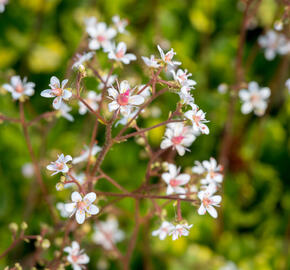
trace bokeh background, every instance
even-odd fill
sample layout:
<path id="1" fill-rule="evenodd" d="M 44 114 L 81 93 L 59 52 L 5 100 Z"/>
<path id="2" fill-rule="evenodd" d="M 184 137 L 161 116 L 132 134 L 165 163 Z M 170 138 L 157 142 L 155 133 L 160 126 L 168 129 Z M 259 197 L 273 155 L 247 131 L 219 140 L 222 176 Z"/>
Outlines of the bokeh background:
<path id="1" fill-rule="evenodd" d="M 195 100 L 206 113 L 209 120 L 210 135 L 199 137 L 192 145 L 190 154 L 176 158 L 176 162 L 183 167 L 192 167 L 195 160 L 205 160 L 212 156 L 218 159 L 229 100 L 229 93 L 222 94 L 217 91 L 218 84 L 225 82 L 230 85 L 234 83 L 234 66 L 244 5 L 242 1 L 228 0 L 207 1 L 203 0 L 137 0 L 96 1 L 74 0 L 10 0 L 4 13 L 0 14 L 0 84 L 6 83 L 13 74 L 24 76 L 36 83 L 36 93 L 25 107 L 27 118 L 31 119 L 41 113 L 51 110 L 51 102 L 38 94 L 47 87 L 51 76 L 55 75 L 61 78 L 69 75 L 72 82 L 75 75 L 68 70 L 72 57 L 85 40 L 84 17 L 95 16 L 100 20 L 111 24 L 111 17 L 116 14 L 129 19 L 128 34 L 121 37 L 138 57 L 136 63 L 115 72 L 119 77 L 137 83 L 147 82 L 148 76 L 140 55 L 158 54 L 156 45 L 161 44 L 163 48 L 174 48 L 183 67 L 189 70 L 198 84 L 194 93 Z M 174 242 L 169 238 L 164 241 L 151 237 L 149 232 L 159 226 L 159 219 L 155 219 L 147 226 L 142 227 L 132 261 L 131 269 L 201 269 L 205 270 L 220 269 L 266 270 L 275 269 L 290 269 L 289 245 L 290 237 L 290 178 L 289 167 L 290 97 L 284 85 L 289 73 L 286 57 L 277 57 L 272 61 L 267 61 L 257 43 L 257 38 L 273 25 L 283 14 L 282 1 L 262 0 L 255 16 L 248 27 L 244 55 L 246 81 L 256 81 L 263 86 L 269 86 L 272 92 L 269 108 L 262 119 L 252 115 L 245 116 L 241 114 L 239 101 L 235 109 L 234 139 L 230 149 L 229 170 L 225 177 L 223 200 L 219 218 L 215 220 L 208 216 L 198 216 L 195 208 L 191 205 L 183 203 L 184 214 L 189 222 L 194 224 L 189 236 Z M 30 161 L 20 125 L 6 122 L 0 125 L 0 252 L 11 244 L 11 235 L 8 229 L 9 223 L 27 221 L 29 234 L 38 234 L 42 223 L 51 224 L 51 217 L 33 178 L 22 176 L 22 166 Z M 46 183 L 55 202 L 69 199 L 69 191 L 56 192 L 55 185 L 58 177 L 50 177 L 44 167 L 61 152 L 74 156 L 78 155 L 84 144 L 88 144 L 94 119 L 92 115 L 79 116 L 77 102 L 73 104 L 74 123 L 61 118 L 56 121 L 44 121 L 30 129 L 33 146 L 41 163 Z M 132 139 L 114 147 L 105 160 L 102 169 L 131 191 L 140 185 L 146 166 L 143 148 Z M 154 104 L 158 117 L 150 115 L 141 121 L 144 128 L 163 121 L 177 101 L 177 95 L 167 94 Z M 117 204 L 122 210 L 115 211 L 121 227 L 129 236 L 132 231 L 134 200 L 125 199 Z M 0 262 L 1 270 L 6 265 L 27 260 L 34 249 L 33 243 L 22 243 Z M 117 264 L 98 247 L 88 243 L 83 245 L 92 259 L 88 269 L 97 269 L 96 265 L 106 261 L 109 269 L 118 269 Z M 19 117 L 18 107 L 9 94 L 1 92 L 0 100 L 0 112 L 11 117 Z M 164 127 L 149 132 L 149 140 L 154 147 L 158 147 L 164 132 Z M 98 91 L 98 81 L 90 72 L 84 82 L 88 89 Z M 48 259 L 53 258 L 53 252 L 58 248 L 55 242 L 44 255 Z M 108 191 L 115 191 L 110 185 L 100 182 L 97 188 Z M 100 62 L 105 70 L 109 70 L 105 55 L 100 56 Z M 167 208 L 169 218 L 175 216 L 172 205 Z M 98 136 L 100 144 L 105 140 L 102 128 Z M 148 202 L 142 202 L 142 212 L 146 212 Z M 126 248 L 126 240 L 120 246 L 121 250 Z"/>

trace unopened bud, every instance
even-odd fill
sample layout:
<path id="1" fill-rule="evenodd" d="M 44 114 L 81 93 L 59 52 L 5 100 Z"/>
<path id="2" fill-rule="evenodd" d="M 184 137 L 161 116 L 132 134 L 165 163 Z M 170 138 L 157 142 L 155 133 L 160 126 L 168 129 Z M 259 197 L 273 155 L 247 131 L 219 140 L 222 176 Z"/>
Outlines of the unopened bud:
<path id="1" fill-rule="evenodd" d="M 62 181 L 62 183 L 66 181 L 66 177 L 65 176 L 61 176 L 60 181 L 61 183 Z"/>
<path id="2" fill-rule="evenodd" d="M 17 224 L 13 222 L 14 223 L 10 223 L 9 225 L 9 229 L 12 231 L 10 232 L 16 233 L 18 230 L 18 225 Z"/>
<path id="3" fill-rule="evenodd" d="M 56 184 L 56 189 L 57 191 L 61 191 L 65 188 L 64 187 L 63 183 L 60 182 Z"/>
<path id="4" fill-rule="evenodd" d="M 27 229 L 28 227 L 27 223 L 26 222 L 22 222 L 21 225 L 21 230 L 23 230 L 23 231 Z"/>
<path id="5" fill-rule="evenodd" d="M 45 239 L 43 240 L 41 245 L 43 249 L 48 249 L 50 246 L 50 241 L 47 239 Z"/>
<path id="6" fill-rule="evenodd" d="M 164 171 L 168 171 L 168 162 L 162 162 L 162 168 Z"/>
<path id="7" fill-rule="evenodd" d="M 136 142 L 137 144 L 142 146 L 145 145 L 145 139 L 142 137 L 138 137 L 137 139 L 136 137 Z"/>
<path id="8" fill-rule="evenodd" d="M 18 263 L 15 263 L 15 268 L 18 270 L 22 270 L 22 266 Z"/>

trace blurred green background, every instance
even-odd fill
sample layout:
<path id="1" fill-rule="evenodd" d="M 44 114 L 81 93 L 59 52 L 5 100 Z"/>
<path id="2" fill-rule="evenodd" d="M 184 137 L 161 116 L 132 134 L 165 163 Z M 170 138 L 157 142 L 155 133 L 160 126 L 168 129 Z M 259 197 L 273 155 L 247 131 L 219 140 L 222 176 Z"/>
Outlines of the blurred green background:
<path id="1" fill-rule="evenodd" d="M 120 79 L 128 79 L 137 83 L 147 83 L 148 77 L 140 56 L 158 55 L 156 45 L 160 44 L 165 48 L 174 47 L 183 68 L 189 70 L 198 84 L 194 93 L 195 101 L 206 112 L 211 132 L 209 136 L 200 136 L 192 145 L 190 154 L 177 158 L 176 162 L 184 168 L 193 166 L 194 160 L 205 160 L 212 156 L 218 158 L 230 94 L 219 94 L 216 87 L 221 83 L 234 84 L 234 66 L 243 8 L 243 3 L 235 0 L 169 0 L 119 0 L 115 1 L 55 0 L 10 0 L 5 12 L 0 15 L 0 84 L 6 83 L 12 74 L 19 74 L 36 83 L 36 93 L 25 106 L 27 118 L 31 119 L 38 114 L 51 110 L 51 101 L 39 96 L 42 90 L 47 88 L 51 75 L 65 78 L 69 61 L 84 38 L 84 17 L 95 16 L 100 20 L 111 24 L 111 17 L 116 14 L 129 19 L 130 24 L 127 28 L 130 34 L 121 37 L 138 57 L 137 61 L 128 67 L 115 70 Z M 290 72 L 284 69 L 286 58 L 276 57 L 271 63 L 264 58 L 263 50 L 257 47 L 257 37 L 273 25 L 273 21 L 280 18 L 284 10 L 279 1 L 262 0 L 256 15 L 247 32 L 244 57 L 247 81 L 256 80 L 261 86 L 269 86 L 272 91 L 269 112 L 262 118 L 241 115 L 239 101 L 235 110 L 234 141 L 231 147 L 229 171 L 225 178 L 222 211 L 217 221 L 208 216 L 198 216 L 194 207 L 187 203 L 182 204 L 184 215 L 190 223 L 194 224 L 189 236 L 174 242 L 169 238 L 164 241 L 151 237 L 149 233 L 160 225 L 157 218 L 150 223 L 150 228 L 142 227 L 132 262 L 131 269 L 201 269 L 205 270 L 224 269 L 262 270 L 279 269 L 290 269 L 289 245 L 290 237 L 290 204 L 289 141 L 290 97 L 283 84 Z M 29 224 L 28 233 L 38 234 L 42 223 L 51 224 L 51 217 L 40 193 L 36 190 L 34 178 L 25 178 L 21 172 L 22 165 L 30 161 L 20 125 L 5 122 L 0 125 L 0 251 L 5 250 L 11 242 L 11 235 L 8 231 L 8 223 L 25 221 Z M 55 121 L 46 121 L 30 129 L 33 146 L 40 160 L 45 180 L 55 202 L 68 200 L 70 191 L 57 192 L 54 187 L 59 177 L 50 177 L 44 167 L 61 152 L 74 156 L 78 155 L 84 144 L 88 144 L 94 120 L 92 115 L 79 116 L 77 102 L 73 104 L 73 124 L 62 118 Z M 110 151 L 103 165 L 103 170 L 128 189 L 133 190 L 141 184 L 146 167 L 146 159 L 143 154 L 143 148 L 132 139 L 125 143 L 117 145 Z M 140 121 L 145 127 L 161 122 L 175 106 L 177 95 L 167 94 L 154 104 L 162 110 L 159 118 L 149 117 Z M 126 198 L 116 205 L 126 212 L 116 212 L 121 227 L 128 236 L 132 233 L 134 201 Z M 0 262 L 1 269 L 18 261 L 27 261 L 34 248 L 33 244 L 22 243 Z M 108 260 L 108 269 L 118 269 L 117 264 L 98 247 L 92 247 L 89 241 L 84 241 L 83 246 L 92 259 L 88 269 L 97 269 L 97 262 Z M 18 118 L 18 104 L 12 101 L 11 96 L 4 93 L 0 97 L 0 113 Z M 165 129 L 161 128 L 149 133 L 150 143 L 155 147 L 159 146 Z M 89 73 L 85 83 L 88 89 L 98 91 L 98 81 Z M 52 247 L 43 255 L 48 259 L 53 258 L 53 252 L 59 248 L 52 242 Z M 102 181 L 96 186 L 102 190 L 115 191 L 109 184 Z M 105 71 L 111 67 L 101 55 L 100 62 Z M 104 130 L 100 129 L 98 139 L 101 146 L 104 140 Z M 169 219 L 175 217 L 172 204 L 168 209 Z M 144 241 L 150 241 L 150 251 L 144 252 Z M 148 204 L 145 200 L 142 204 L 142 214 L 146 213 Z M 120 244 L 121 251 L 126 248 L 126 241 Z M 75 79 L 72 73 L 70 83 Z"/>

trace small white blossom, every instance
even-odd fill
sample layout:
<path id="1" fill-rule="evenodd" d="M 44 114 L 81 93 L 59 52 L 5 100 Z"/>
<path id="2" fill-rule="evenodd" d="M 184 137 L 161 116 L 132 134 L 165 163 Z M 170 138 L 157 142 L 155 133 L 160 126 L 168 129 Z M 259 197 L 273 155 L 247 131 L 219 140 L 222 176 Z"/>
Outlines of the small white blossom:
<path id="1" fill-rule="evenodd" d="M 209 134 L 209 129 L 205 123 L 209 122 L 209 121 L 205 119 L 205 114 L 201 109 L 200 110 L 196 104 L 191 103 L 190 105 L 192 108 L 192 110 L 190 110 L 184 113 L 184 116 L 189 119 L 192 123 L 194 131 L 198 132 L 199 131 L 204 134 Z"/>
<path id="2" fill-rule="evenodd" d="M 184 236 L 188 236 L 189 234 L 189 229 L 194 225 L 190 224 L 192 225 L 183 224 L 179 224 L 177 225 L 173 228 L 169 234 L 170 235 L 172 235 L 172 240 L 177 240 L 179 237 Z"/>
<path id="3" fill-rule="evenodd" d="M 130 53 L 125 54 L 127 50 L 127 46 L 124 42 L 120 42 L 116 47 L 114 43 L 111 48 L 108 52 L 108 58 L 111 59 L 121 62 L 125 64 L 129 64 L 130 62 L 135 60 L 137 59 L 135 55 Z"/>
<path id="4" fill-rule="evenodd" d="M 190 175 L 183 173 L 184 174 L 180 174 L 180 168 L 177 168 L 176 165 L 172 164 L 168 164 L 168 172 L 162 174 L 162 176 L 161 176 L 165 183 L 168 185 L 167 188 L 166 194 L 169 195 L 176 193 L 174 194 L 185 194 L 186 192 L 185 188 L 181 187 L 186 184 L 190 181 Z M 179 197 L 183 197 L 185 196 L 181 196 Z"/>
<path id="5" fill-rule="evenodd" d="M 212 196 L 216 191 L 216 185 L 214 184 L 210 184 L 206 189 L 206 190 L 201 191 L 198 193 L 198 197 L 201 201 L 201 205 L 199 209 L 198 208 L 198 213 L 199 215 L 203 215 L 207 212 L 206 211 L 214 218 L 217 218 L 218 215 L 216 209 L 213 207 L 219 207 L 219 203 L 221 202 L 221 196 L 217 195 Z"/>
<path id="6" fill-rule="evenodd" d="M 164 138 L 160 145 L 161 149 L 165 149 L 169 147 L 173 147 L 177 151 L 180 156 L 183 156 L 185 153 L 185 151 L 189 151 L 188 147 L 195 141 L 196 137 L 194 132 L 191 126 L 185 126 L 182 122 L 178 122 L 176 123 L 170 123 L 168 124 L 166 129 Z"/>
<path id="7" fill-rule="evenodd" d="M 76 57 L 74 64 L 73 63 L 72 68 L 78 69 L 80 68 L 84 68 L 83 64 L 89 60 L 92 59 L 95 53 L 93 52 L 89 52 L 87 53 L 81 54 L 77 54 Z"/>
<path id="8" fill-rule="evenodd" d="M 84 251 L 80 249 L 79 243 L 75 241 L 73 241 L 71 246 L 68 246 L 64 248 L 64 252 L 68 253 L 67 260 L 72 266 L 73 270 L 79 270 L 83 269 L 84 266 L 82 265 L 89 263 L 90 259 L 84 252 Z"/>
<path id="9" fill-rule="evenodd" d="M 51 171 L 53 171 L 55 172 L 51 175 L 54 175 L 60 172 L 65 173 L 67 173 L 69 170 L 69 168 L 67 164 L 66 163 L 70 161 L 72 161 L 72 157 L 69 155 L 64 156 L 64 154 L 60 154 L 62 155 L 58 155 L 58 159 L 54 162 L 51 162 L 46 168 Z"/>
<path id="10" fill-rule="evenodd" d="M 157 60 L 156 60 L 154 55 L 151 55 L 150 58 L 143 56 L 141 56 L 141 57 L 146 65 L 151 68 L 159 68 L 160 66 L 160 65 Z"/>
<path id="11" fill-rule="evenodd" d="M 192 167 L 192 172 L 198 174 L 203 174 L 205 172 L 205 168 L 203 166 L 201 162 L 197 161 L 195 161 L 195 165 L 196 166 Z"/>
<path id="12" fill-rule="evenodd" d="M 5 10 L 5 5 L 7 5 L 9 1 L 10 0 L 0 0 L 0 13 L 3 13 Z"/>
<path id="13" fill-rule="evenodd" d="M 110 97 L 113 101 L 112 102 L 108 104 L 108 107 L 110 112 L 114 111 L 119 110 L 121 114 L 125 116 L 129 116 L 133 108 L 144 103 L 144 99 L 145 98 L 140 95 L 132 95 L 132 93 L 136 89 L 131 89 L 130 84 L 126 81 L 122 81 L 119 86 L 117 91 L 113 86 L 107 90 Z"/>
<path id="14" fill-rule="evenodd" d="M 22 170 L 22 175 L 27 178 L 31 178 L 34 174 L 34 167 L 32 163 L 25 163 L 22 167 L 21 172 Z"/>
<path id="15" fill-rule="evenodd" d="M 106 221 L 102 221 L 98 222 L 95 226 L 95 231 L 93 235 L 93 241 L 97 244 L 101 245 L 104 249 L 108 250 L 112 250 L 112 245 L 119 242 L 123 240 L 125 236 L 123 231 L 121 231 L 118 227 L 118 221 L 113 217 L 109 217 Z"/>
<path id="16" fill-rule="evenodd" d="M 270 30 L 264 35 L 259 37 L 258 42 L 261 47 L 265 49 L 265 58 L 268 60 L 272 60 L 275 58 L 276 54 L 285 55 L 289 53 L 290 51 L 290 42 L 286 37 L 284 34 L 275 32 L 276 31 Z"/>
<path id="17" fill-rule="evenodd" d="M 50 85 L 51 89 L 47 89 L 42 91 L 41 94 L 42 97 L 50 98 L 54 98 L 53 103 L 53 108 L 57 110 L 59 110 L 63 102 L 63 98 L 65 100 L 71 99 L 70 98 L 72 95 L 71 91 L 65 89 L 65 85 L 67 84 L 68 80 L 66 79 L 62 81 L 61 86 L 59 80 L 57 77 L 53 76 L 52 78 L 51 76 L 49 87 Z"/>
<path id="18" fill-rule="evenodd" d="M 69 214 L 65 209 L 65 204 L 60 202 L 56 204 L 56 208 L 59 210 L 60 214 L 60 216 L 64 218 L 68 218 L 70 216 L 70 212 Z"/>
<path id="19" fill-rule="evenodd" d="M 106 82 L 107 79 L 107 84 L 108 86 L 112 85 L 115 81 L 117 77 L 117 75 L 110 75 L 108 79 L 108 74 L 103 74 L 105 75 L 101 75 L 103 81 Z M 103 82 L 101 82 L 100 81 L 99 86 L 98 88 L 102 90 L 104 87 L 105 86 Z"/>
<path id="20" fill-rule="evenodd" d="M 184 86 L 182 87 L 181 87 L 180 91 L 176 93 L 179 95 L 182 105 L 183 104 L 189 104 L 194 103 L 194 99 L 191 94 L 190 92 L 192 89 L 193 88 L 188 86 Z"/>
<path id="21" fill-rule="evenodd" d="M 63 117 L 69 121 L 73 122 L 74 120 L 73 116 L 69 113 L 72 109 L 71 107 L 66 104 L 62 102 L 60 107 L 59 110 L 60 113 L 62 117 Z"/>
<path id="22" fill-rule="evenodd" d="M 280 20 L 276 21 L 274 23 L 274 29 L 277 31 L 282 31 L 283 29 L 283 22 Z"/>
<path id="23" fill-rule="evenodd" d="M 181 65 L 181 62 L 175 61 L 172 60 L 174 56 L 177 53 L 171 48 L 170 52 L 169 50 L 165 55 L 164 52 L 160 46 L 158 44 L 157 47 L 160 53 L 162 59 L 165 63 L 171 67 L 173 67 L 173 68 L 178 65 Z"/>
<path id="24" fill-rule="evenodd" d="M 241 108 L 242 113 L 244 114 L 248 114 L 253 111 L 256 115 L 261 116 L 264 114 L 268 104 L 268 98 L 270 97 L 271 93 L 270 89 L 268 87 L 264 87 L 260 88 L 257 82 L 250 82 L 248 85 L 248 89 L 243 89 L 239 91 L 239 96 L 243 104 Z"/>
<path id="25" fill-rule="evenodd" d="M 95 205 L 93 203 L 96 199 L 96 194 L 93 192 L 86 194 L 83 199 L 81 195 L 79 192 L 76 191 L 71 194 L 71 197 L 72 203 L 66 203 L 65 206 L 65 210 L 70 213 L 70 217 L 71 216 L 75 215 L 77 223 L 82 224 L 83 224 L 86 218 L 86 217 L 90 217 L 91 215 L 95 215 L 99 213 L 99 208 Z"/>
<path id="26" fill-rule="evenodd" d="M 193 88 L 196 84 L 196 81 L 189 79 L 187 79 L 193 75 L 186 70 L 178 69 L 176 73 L 174 70 L 171 70 L 171 72 L 173 76 L 175 81 L 178 82 L 181 86 L 185 86 Z"/>
<path id="27" fill-rule="evenodd" d="M 120 33 L 126 33 L 126 29 L 125 29 L 128 24 L 128 20 L 126 19 L 120 19 L 119 15 L 116 15 L 112 17 L 112 22 L 113 20 L 114 26 L 118 29 L 116 30 Z"/>
<path id="28" fill-rule="evenodd" d="M 88 160 L 90 152 L 90 148 L 89 147 L 85 145 L 83 150 L 81 151 L 81 155 L 77 157 L 73 158 L 72 162 L 73 164 L 77 164 L 85 161 Z M 91 151 L 91 155 L 90 158 L 94 157 L 96 154 L 100 152 L 102 148 L 96 144 L 92 147 Z"/>
<path id="29" fill-rule="evenodd" d="M 228 91 L 228 85 L 226 83 L 223 83 L 219 84 L 217 89 L 219 93 L 224 94 Z"/>
<path id="30" fill-rule="evenodd" d="M 88 91 L 86 97 L 85 99 L 84 97 L 85 102 L 95 111 L 97 110 L 99 106 L 98 107 L 98 102 L 100 102 L 101 98 L 101 94 L 97 94 L 96 92 L 92 91 Z M 88 110 L 87 106 L 83 103 L 80 101 L 78 102 L 79 106 L 79 113 L 82 115 L 86 114 L 86 113 Z"/>
<path id="31" fill-rule="evenodd" d="M 111 41 L 116 35 L 117 34 L 116 30 L 110 27 L 107 27 L 106 23 L 102 22 L 98 23 L 94 23 L 93 21 L 89 23 L 89 26 L 87 26 L 86 30 L 90 37 L 91 38 L 89 42 L 89 49 L 93 50 L 97 50 L 101 48 L 105 51 L 109 50 L 112 46 Z"/>
<path id="32" fill-rule="evenodd" d="M 12 76 L 10 82 L 10 84 L 4 84 L 3 87 L 5 89 L 9 92 L 11 93 L 13 99 L 16 100 L 20 99 L 26 96 L 31 96 L 34 94 L 34 90 L 35 84 L 32 82 L 27 82 L 27 78 L 24 78 L 23 81 L 21 80 L 20 76 Z"/>
<path id="33" fill-rule="evenodd" d="M 173 224 L 167 221 L 163 221 L 159 229 L 156 230 L 152 232 L 152 236 L 158 236 L 160 240 L 164 240 L 175 227 Z"/>

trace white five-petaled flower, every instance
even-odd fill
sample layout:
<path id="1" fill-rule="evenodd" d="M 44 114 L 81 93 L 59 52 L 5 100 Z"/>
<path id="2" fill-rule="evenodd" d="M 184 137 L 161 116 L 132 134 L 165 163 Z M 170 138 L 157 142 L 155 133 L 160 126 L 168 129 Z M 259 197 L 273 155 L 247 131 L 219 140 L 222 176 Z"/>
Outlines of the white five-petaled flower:
<path id="1" fill-rule="evenodd" d="M 201 205 L 199 209 L 198 208 L 198 213 L 199 215 L 203 215 L 207 212 L 206 211 L 214 218 L 217 218 L 218 215 L 216 209 L 213 207 L 219 207 L 219 203 L 220 203 L 222 198 L 221 197 L 220 195 L 213 195 L 216 191 L 216 186 L 215 184 L 211 184 L 205 189 L 207 190 L 203 190 L 198 193 L 198 197 L 201 201 Z"/>
<path id="2" fill-rule="evenodd" d="M 88 91 L 86 97 L 87 98 L 84 98 L 85 101 L 95 112 L 98 108 L 98 103 L 101 99 L 101 94 L 97 94 L 96 92 L 92 91 Z M 87 106 L 82 102 L 80 101 L 78 102 L 79 106 L 79 113 L 82 115 L 86 114 L 86 113 L 88 110 Z"/>
<path id="3" fill-rule="evenodd" d="M 70 213 L 70 217 L 71 216 L 75 215 L 77 223 L 82 224 L 83 224 L 86 218 L 87 217 L 98 214 L 99 210 L 99 208 L 95 205 L 93 203 L 96 199 L 96 194 L 93 192 L 86 194 L 83 199 L 81 195 L 79 192 L 76 191 L 71 194 L 71 197 L 72 203 L 66 203 L 65 206 L 65 210 Z"/>
<path id="4" fill-rule="evenodd" d="M 4 12 L 5 10 L 5 5 L 7 5 L 9 0 L 0 0 L 0 13 Z"/>
<path id="5" fill-rule="evenodd" d="M 117 77 L 117 75 L 111 75 L 108 77 L 109 74 L 103 74 L 105 75 L 101 75 L 103 81 L 105 82 L 107 81 L 106 85 L 108 86 L 112 85 L 115 81 Z M 103 89 L 105 85 L 103 82 L 100 82 L 98 87 L 99 89 Z"/>
<path id="6" fill-rule="evenodd" d="M 90 260 L 88 256 L 84 253 L 84 250 L 81 250 L 78 242 L 74 241 L 73 241 L 71 246 L 68 246 L 64 248 L 64 252 L 68 253 L 67 260 L 72 266 L 73 268 L 73 270 L 79 270 L 83 269 L 83 265 L 86 264 L 88 264 Z"/>
<path id="7" fill-rule="evenodd" d="M 189 151 L 188 147 L 192 144 L 196 137 L 193 130 L 191 126 L 185 126 L 182 122 L 178 122 L 176 123 L 170 123 L 168 124 L 166 129 L 164 138 L 160 145 L 161 149 L 165 149 L 169 147 L 173 147 L 177 151 L 180 156 L 183 156 L 185 153 L 185 151 Z"/>
<path id="8" fill-rule="evenodd" d="M 109 217 L 106 221 L 102 221 L 98 222 L 95 226 L 95 231 L 93 235 L 93 241 L 97 244 L 101 245 L 104 249 L 108 250 L 112 250 L 113 244 L 117 243 L 121 241 L 125 238 L 124 232 L 119 229 L 119 227 L 117 219 L 113 217 Z"/>
<path id="9" fill-rule="evenodd" d="M 243 103 L 241 110 L 243 114 L 248 114 L 253 111 L 256 115 L 261 116 L 264 114 L 268 104 L 268 98 L 270 97 L 271 93 L 270 89 L 268 87 L 264 87 L 260 88 L 257 82 L 250 82 L 248 85 L 248 89 L 243 89 L 239 91 L 239 96 L 241 100 Z"/>
<path id="10" fill-rule="evenodd" d="M 126 19 L 120 19 L 119 15 L 116 15 L 112 17 L 112 22 L 113 22 L 115 27 L 116 27 L 118 32 L 121 33 L 125 33 L 126 31 L 125 27 L 128 25 L 128 20 Z"/>
<path id="11" fill-rule="evenodd" d="M 199 131 L 204 134 L 209 134 L 209 129 L 205 123 L 209 122 L 209 121 L 205 119 L 205 113 L 200 109 L 199 109 L 197 105 L 193 103 L 192 103 L 188 105 L 190 105 L 192 109 L 184 113 L 184 116 L 189 119 L 192 123 L 192 124 L 194 131 L 198 132 Z"/>
<path id="12" fill-rule="evenodd" d="M 216 185 L 220 184 L 223 180 L 223 176 L 222 171 L 223 171 L 223 167 L 222 165 L 218 165 L 216 160 L 215 160 L 212 156 L 209 161 L 206 160 L 202 162 L 202 164 L 206 172 L 206 176 L 205 178 L 201 180 L 201 184 L 205 185 L 212 184 L 212 183 Z"/>
<path id="13" fill-rule="evenodd" d="M 175 227 L 173 224 L 167 221 L 163 221 L 160 227 L 156 230 L 152 232 L 152 236 L 159 236 L 160 241 L 161 240 L 164 240 Z"/>
<path id="14" fill-rule="evenodd" d="M 175 226 L 174 227 L 169 234 L 170 235 L 172 235 L 172 240 L 176 240 L 180 237 L 183 236 L 188 236 L 189 234 L 189 229 L 194 225 L 190 224 L 192 225 L 183 224 L 179 224 Z"/>
<path id="15" fill-rule="evenodd" d="M 119 86 L 117 91 L 113 86 L 107 90 L 110 97 L 113 101 L 112 102 L 108 104 L 108 107 L 110 112 L 114 111 L 119 110 L 122 115 L 126 116 L 130 115 L 131 112 L 133 108 L 137 106 L 142 104 L 144 101 L 144 97 L 140 95 L 132 95 L 132 91 L 133 93 L 135 89 L 131 89 L 130 84 L 126 81 L 122 81 Z"/>
<path id="16" fill-rule="evenodd" d="M 268 60 L 272 60 L 275 58 L 276 54 L 284 55 L 289 53 L 290 51 L 290 42 L 286 37 L 284 34 L 275 32 L 276 31 L 270 30 L 264 35 L 259 37 L 258 41 L 259 45 L 263 48 L 265 48 L 265 58 Z"/>
<path id="17" fill-rule="evenodd" d="M 171 72 L 173 76 L 175 81 L 177 82 L 182 86 L 187 86 L 192 88 L 196 85 L 196 81 L 195 81 L 191 79 L 187 79 L 193 75 L 186 70 L 178 69 L 176 73 L 174 70 L 171 70 Z"/>
<path id="18" fill-rule="evenodd" d="M 128 64 L 132 61 L 136 60 L 137 59 L 135 55 L 130 53 L 125 54 L 127 50 L 127 46 L 124 42 L 120 42 L 116 47 L 114 43 L 108 52 L 108 58 L 111 59 L 124 63 L 124 64 Z"/>
<path id="19" fill-rule="evenodd" d="M 72 121 L 70 122 L 74 121 L 74 120 L 73 116 L 69 113 L 72 109 L 71 107 L 64 103 L 61 103 L 61 108 L 60 106 L 59 111 L 62 117 L 63 117 L 69 121 Z"/>
<path id="20" fill-rule="evenodd" d="M 184 174 L 180 174 L 180 168 L 177 168 L 176 165 L 172 164 L 168 164 L 168 172 L 162 174 L 162 179 L 166 182 L 167 186 L 168 184 L 166 194 L 169 195 L 176 193 L 174 194 L 185 194 L 186 192 L 185 188 L 181 187 L 182 186 L 186 184 L 190 181 L 190 175 L 183 173 Z M 179 197 L 183 197 L 185 196 L 181 196 Z"/>
<path id="21" fill-rule="evenodd" d="M 89 49 L 93 50 L 97 50 L 101 48 L 105 51 L 109 50 L 112 46 L 111 41 L 116 35 L 117 33 L 115 29 L 110 27 L 107 27 L 106 23 L 102 22 L 98 23 L 92 21 L 86 29 L 86 30 L 89 35 L 91 39 L 89 43 Z"/>
<path id="22" fill-rule="evenodd" d="M 48 98 L 54 98 L 53 103 L 53 108 L 57 110 L 59 110 L 62 104 L 63 100 L 69 100 L 72 95 L 72 94 L 69 90 L 65 89 L 65 85 L 66 85 L 68 81 L 67 79 L 63 80 L 61 84 L 60 83 L 59 79 L 57 77 L 53 76 L 54 77 L 51 77 L 49 86 L 52 88 L 50 89 L 43 90 L 41 93 L 41 96 Z"/>
<path id="23" fill-rule="evenodd" d="M 60 172 L 65 173 L 67 173 L 69 170 L 69 168 L 67 164 L 66 163 L 70 161 L 72 161 L 72 157 L 69 155 L 64 156 L 64 154 L 60 154 L 62 155 L 58 155 L 58 159 L 54 162 L 50 162 L 52 163 L 47 166 L 47 169 L 55 172 L 51 175 L 54 175 Z"/>
<path id="24" fill-rule="evenodd" d="M 83 150 L 81 151 L 81 155 L 77 157 L 73 158 L 72 162 L 73 164 L 77 164 L 84 161 L 88 160 L 90 152 L 90 148 L 89 147 L 85 145 Z M 96 144 L 92 147 L 91 151 L 91 155 L 90 158 L 94 157 L 96 154 L 100 152 L 102 148 Z"/>
<path id="25" fill-rule="evenodd" d="M 4 84 L 3 87 L 5 89 L 9 92 L 11 93 L 13 99 L 16 100 L 20 99 L 23 97 L 27 96 L 31 96 L 34 94 L 34 90 L 35 84 L 32 82 L 27 82 L 27 78 L 24 78 L 23 81 L 21 80 L 20 76 L 12 76 L 10 82 L 10 84 Z"/>
<path id="26" fill-rule="evenodd" d="M 83 64 L 89 60 L 92 59 L 95 53 L 93 52 L 89 52 L 87 53 L 81 54 L 77 54 L 76 57 L 74 64 L 73 63 L 72 68 L 78 69 L 80 68 L 84 68 Z"/>
<path id="27" fill-rule="evenodd" d="M 156 60 L 154 55 L 151 55 L 150 58 L 143 56 L 141 57 L 144 62 L 148 67 L 153 68 L 159 68 L 160 66 L 160 65 L 157 60 Z"/>
<path id="28" fill-rule="evenodd" d="M 180 91 L 177 92 L 177 93 L 179 96 L 182 104 L 187 104 L 194 103 L 194 99 L 191 94 L 190 92 L 192 89 L 192 87 L 186 86 L 182 86 L 180 90 Z"/>
<path id="29" fill-rule="evenodd" d="M 164 53 L 164 52 L 160 46 L 158 44 L 157 47 L 160 53 L 162 59 L 165 63 L 174 68 L 176 66 L 181 64 L 181 62 L 175 61 L 172 60 L 174 56 L 177 53 L 175 52 L 174 52 L 173 48 L 165 54 Z"/>

